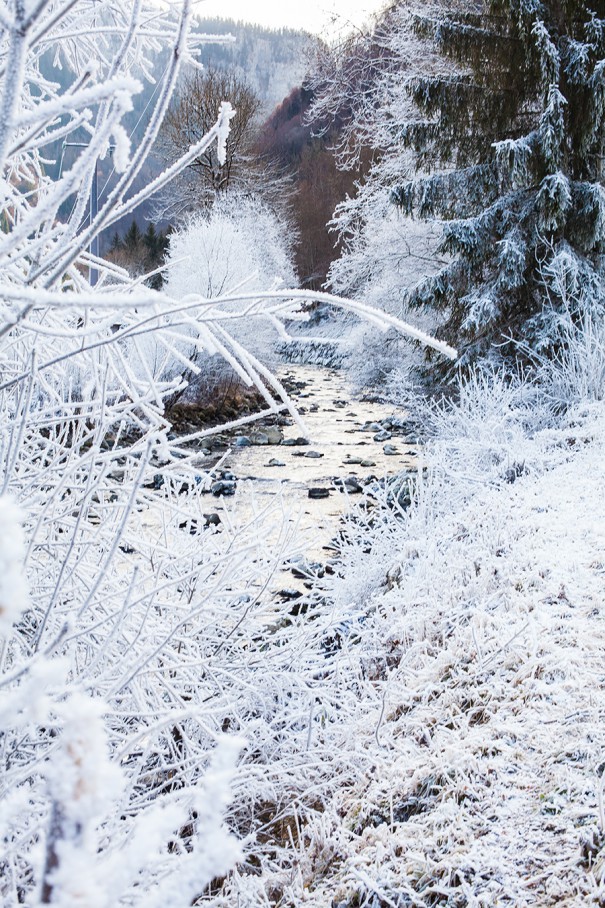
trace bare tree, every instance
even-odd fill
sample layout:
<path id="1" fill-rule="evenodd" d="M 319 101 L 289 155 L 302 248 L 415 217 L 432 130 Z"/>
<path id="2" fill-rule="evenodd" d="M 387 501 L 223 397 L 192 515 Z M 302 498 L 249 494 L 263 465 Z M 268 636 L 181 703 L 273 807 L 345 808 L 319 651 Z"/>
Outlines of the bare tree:
<path id="1" fill-rule="evenodd" d="M 232 72 L 209 69 L 186 77 L 165 118 L 161 139 L 161 153 L 170 158 L 198 141 L 214 123 L 222 102 L 228 98 L 236 111 L 227 143 L 224 161 L 220 162 L 215 148 L 208 147 L 193 160 L 176 185 L 171 187 L 171 197 L 164 200 L 169 209 L 176 211 L 199 206 L 201 200 L 210 198 L 234 184 L 241 186 L 252 185 L 261 173 L 262 167 L 252 152 L 261 100 L 251 87 L 240 77 Z"/>

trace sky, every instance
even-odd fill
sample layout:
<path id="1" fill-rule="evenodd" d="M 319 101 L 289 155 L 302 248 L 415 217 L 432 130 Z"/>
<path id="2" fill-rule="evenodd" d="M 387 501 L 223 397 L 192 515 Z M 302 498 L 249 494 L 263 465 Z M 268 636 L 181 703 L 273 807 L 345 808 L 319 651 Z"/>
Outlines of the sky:
<path id="1" fill-rule="evenodd" d="M 359 27 L 373 13 L 385 6 L 385 0 L 255 0 L 203 0 L 198 7 L 198 12 L 204 16 L 214 16 L 244 20 L 275 28 L 287 27 L 304 29 L 326 37 L 340 31 L 350 23 L 350 27 Z"/>

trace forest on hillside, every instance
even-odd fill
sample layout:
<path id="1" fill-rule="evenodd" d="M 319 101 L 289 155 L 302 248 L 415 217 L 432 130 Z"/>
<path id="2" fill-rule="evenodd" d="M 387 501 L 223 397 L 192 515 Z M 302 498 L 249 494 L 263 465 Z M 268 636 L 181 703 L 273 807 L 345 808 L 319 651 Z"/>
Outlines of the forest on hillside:
<path id="1" fill-rule="evenodd" d="M 300 71 L 305 36 L 201 19 L 192 0 L 161 6 L 153 0 L 0 0 L 0 742 L 0 903 L 4 906 L 286 908 L 470 908 L 605 905 L 605 503 L 605 173 L 605 2 L 598 0 L 393 0 L 369 24 L 333 46 L 317 41 Z M 228 28 L 237 40 L 215 41 Z"/>

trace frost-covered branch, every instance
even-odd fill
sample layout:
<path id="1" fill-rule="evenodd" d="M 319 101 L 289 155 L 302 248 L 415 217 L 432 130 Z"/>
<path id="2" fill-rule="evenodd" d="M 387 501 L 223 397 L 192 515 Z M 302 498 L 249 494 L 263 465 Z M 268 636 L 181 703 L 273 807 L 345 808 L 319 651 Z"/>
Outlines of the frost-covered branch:
<path id="1" fill-rule="evenodd" d="M 161 124 L 182 61 L 193 57 L 200 43 L 188 1 L 177 12 L 146 0 L 66 0 L 33 4 L 0 0 L 1 131 L 0 340 L 0 725 L 2 729 L 0 899 L 7 903 L 101 906 L 189 904 L 240 858 L 239 843 L 258 827 L 254 806 L 270 801 L 276 777 L 288 777 L 298 797 L 305 791 L 311 716 L 325 660 L 319 641 L 330 618 L 293 628 L 280 623 L 270 591 L 275 570 L 300 549 L 299 534 L 280 499 L 262 509 L 255 501 L 225 516 L 218 531 L 206 512 L 213 469 L 203 467 L 193 442 L 209 430 L 175 435 L 167 406 L 217 359 L 260 392 L 264 414 L 298 413 L 271 368 L 274 327 L 312 297 L 303 291 L 279 289 L 294 281 L 277 220 L 254 201 L 219 212 L 211 223 L 189 225 L 172 237 L 165 292 L 153 291 L 89 249 L 99 232 L 156 191 L 213 142 L 222 155 L 233 111 L 226 97 L 208 134 L 141 191 L 133 187 Z M 164 46 L 171 58 L 143 139 L 132 149 L 124 123 L 135 93 L 150 75 L 152 58 Z M 88 203 L 96 167 L 113 146 L 117 177 L 97 215 L 89 222 Z M 324 294 L 325 302 L 452 352 L 396 319 L 359 304 Z M 59 144 L 77 130 L 75 161 L 58 173 Z M 313 760 L 333 759 L 319 734 Z M 294 654 L 305 653 L 301 672 L 292 670 Z M 100 275 L 94 287 L 88 277 L 92 266 Z M 335 708 L 331 692 L 325 710 Z"/>

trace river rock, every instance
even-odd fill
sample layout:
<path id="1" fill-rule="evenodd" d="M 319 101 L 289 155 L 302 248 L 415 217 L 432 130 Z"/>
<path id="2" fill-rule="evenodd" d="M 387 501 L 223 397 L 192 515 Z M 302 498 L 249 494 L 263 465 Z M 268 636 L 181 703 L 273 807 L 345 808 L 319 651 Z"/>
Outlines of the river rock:
<path id="1" fill-rule="evenodd" d="M 388 441 L 392 436 L 391 432 L 388 431 L 384 429 L 373 436 L 374 442 L 381 442 Z"/>
<path id="2" fill-rule="evenodd" d="M 300 598 L 304 595 L 301 591 L 294 589 L 283 589 L 277 594 L 285 600 L 295 600 Z"/>
<path id="3" fill-rule="evenodd" d="M 305 452 L 304 456 L 307 458 L 317 459 L 325 457 L 323 453 L 312 450 L 308 452 Z"/>
<path id="4" fill-rule="evenodd" d="M 334 479 L 334 486 L 340 490 L 349 494 L 358 494 L 363 491 L 363 487 L 356 477 L 350 476 L 341 479 Z"/>
<path id="5" fill-rule="evenodd" d="M 399 452 L 397 448 L 393 445 L 389 444 L 384 444 L 383 451 L 386 456 L 390 456 L 397 455 Z"/>
<path id="6" fill-rule="evenodd" d="M 203 514 L 205 522 L 205 526 L 216 526 L 220 525 L 221 521 L 219 514 L 215 512 L 205 513 Z"/>
<path id="7" fill-rule="evenodd" d="M 258 446 L 262 446 L 270 444 L 268 435 L 264 432 L 256 432 L 250 437 L 250 441 L 252 445 Z"/>
<path id="8" fill-rule="evenodd" d="M 281 461 L 276 458 L 271 458 L 267 464 L 267 466 L 272 467 L 282 467 L 286 465 L 285 462 Z"/>
<path id="9" fill-rule="evenodd" d="M 372 460 L 369 460 L 365 459 L 360 461 L 360 465 L 366 468 L 370 468 L 375 466 L 376 462 Z"/>
<path id="10" fill-rule="evenodd" d="M 268 426 L 262 431 L 267 437 L 270 445 L 277 445 L 281 443 L 283 439 L 283 434 L 280 428 L 273 426 Z"/>
<path id="11" fill-rule="evenodd" d="M 305 446 L 309 444 L 308 439 L 301 437 L 297 437 L 293 439 L 291 438 L 285 439 L 282 441 L 282 445 L 287 446 Z"/>
<path id="12" fill-rule="evenodd" d="M 349 465 L 363 465 L 363 461 L 361 457 L 353 456 L 349 456 L 344 460 L 344 464 Z"/>
<path id="13" fill-rule="evenodd" d="M 330 490 L 326 488 L 317 487 L 313 487 L 308 490 L 308 497 L 311 499 L 322 499 L 329 498 L 330 494 Z"/>
<path id="14" fill-rule="evenodd" d="M 212 494 L 217 497 L 222 496 L 231 496 L 235 494 L 236 489 L 236 485 L 235 481 L 227 480 L 218 480 L 212 484 L 211 489 Z"/>
<path id="15" fill-rule="evenodd" d="M 252 443 L 248 436 L 238 436 L 235 438 L 234 445 L 237 447 L 246 447 L 251 445 Z"/>
<path id="16" fill-rule="evenodd" d="M 303 560 L 291 568 L 291 573 L 297 578 L 306 580 L 314 577 L 323 578 L 325 571 L 324 566 L 319 562 L 308 562 Z"/>
<path id="17" fill-rule="evenodd" d="M 198 523 L 196 519 L 187 520 L 179 522 L 179 529 L 188 529 L 190 535 L 196 535 L 198 532 Z"/>

